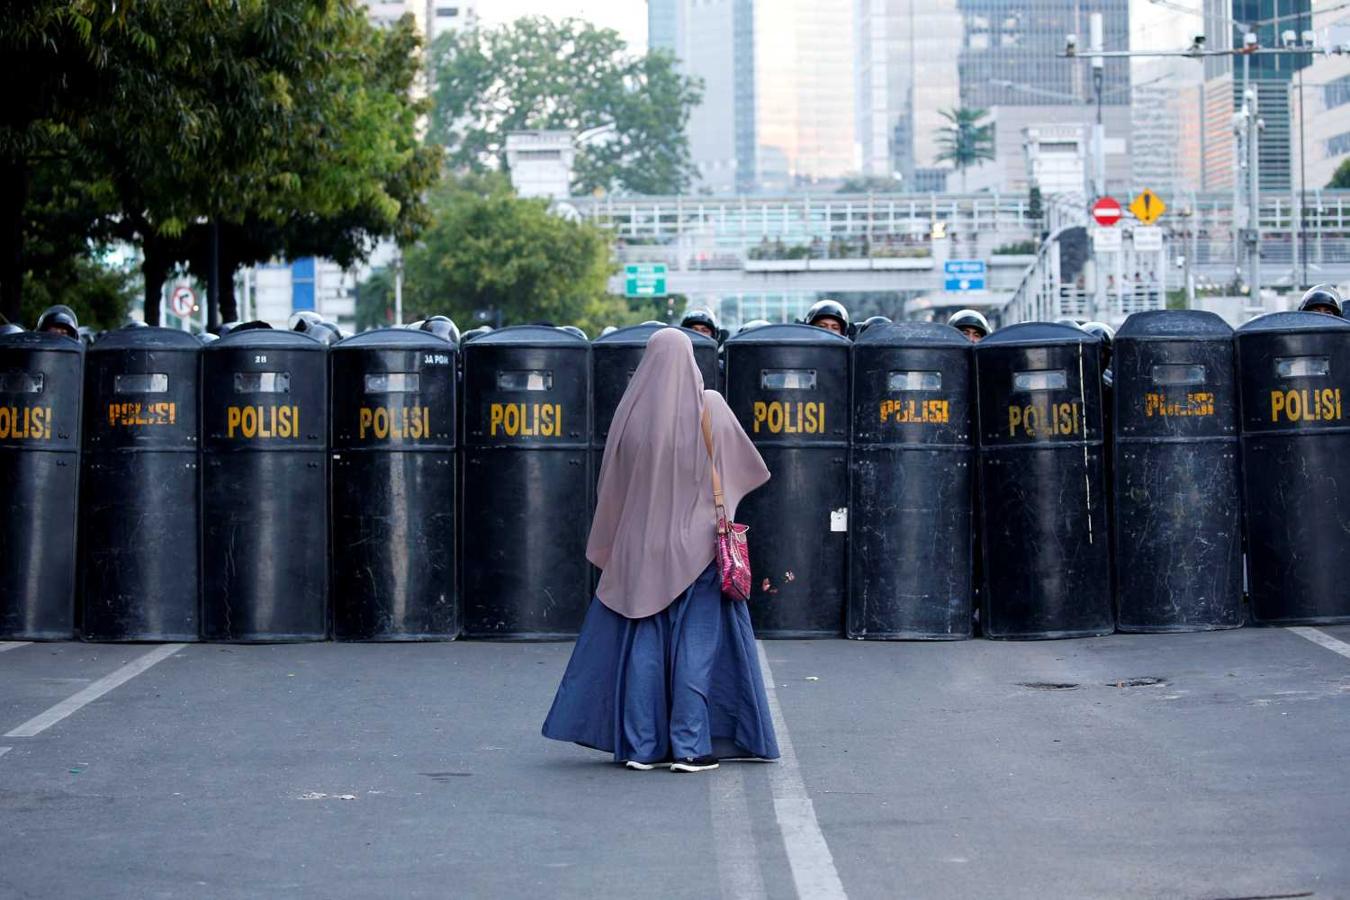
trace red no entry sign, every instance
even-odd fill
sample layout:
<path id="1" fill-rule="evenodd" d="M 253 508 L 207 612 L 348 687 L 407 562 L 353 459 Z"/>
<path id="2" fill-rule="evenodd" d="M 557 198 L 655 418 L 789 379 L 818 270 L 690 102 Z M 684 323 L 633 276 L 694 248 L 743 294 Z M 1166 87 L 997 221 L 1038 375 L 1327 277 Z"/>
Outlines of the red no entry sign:
<path id="1" fill-rule="evenodd" d="M 1102 197 L 1092 205 L 1091 210 L 1094 219 L 1099 225 L 1108 227 L 1116 224 L 1122 218 L 1122 209 L 1119 203 L 1111 197 Z"/>

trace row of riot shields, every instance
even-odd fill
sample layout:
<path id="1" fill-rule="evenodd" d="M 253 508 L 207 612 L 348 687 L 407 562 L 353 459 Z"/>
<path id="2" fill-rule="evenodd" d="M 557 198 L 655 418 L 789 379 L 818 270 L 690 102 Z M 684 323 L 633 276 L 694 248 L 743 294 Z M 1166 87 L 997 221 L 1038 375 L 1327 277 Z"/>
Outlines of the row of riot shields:
<path id="1" fill-rule="evenodd" d="M 950 327 L 918 322 L 873 327 L 856 342 L 798 324 L 760 327 L 717 344 L 691 332 L 705 384 L 720 387 L 774 476 L 743 503 L 738 518 L 751 527 L 754 626 L 763 637 L 969 638 L 975 609 L 987 637 L 1038 638 L 1234 627 L 1243 623 L 1244 548 L 1251 619 L 1264 624 L 1350 622 L 1350 597 L 1337 584 L 1337 564 L 1350 556 L 1340 462 L 1350 450 L 1341 394 L 1350 383 L 1350 323 L 1302 312 L 1263 316 L 1234 333 L 1210 313 L 1162 311 L 1133 315 L 1116 335 L 1113 386 L 1104 394 L 1102 345 L 1076 328 L 1034 322 L 1005 328 L 974 347 Z M 566 637 L 577 632 L 596 581 L 583 553 L 608 424 L 656 325 L 622 329 L 593 342 L 542 325 L 505 328 L 457 348 L 425 332 L 381 329 L 331 347 L 290 331 L 239 331 L 203 349 L 192 336 L 159 328 L 111 333 L 88 351 L 61 336 L 24 333 L 0 341 L 0 638 L 130 640 L 389 640 Z"/>

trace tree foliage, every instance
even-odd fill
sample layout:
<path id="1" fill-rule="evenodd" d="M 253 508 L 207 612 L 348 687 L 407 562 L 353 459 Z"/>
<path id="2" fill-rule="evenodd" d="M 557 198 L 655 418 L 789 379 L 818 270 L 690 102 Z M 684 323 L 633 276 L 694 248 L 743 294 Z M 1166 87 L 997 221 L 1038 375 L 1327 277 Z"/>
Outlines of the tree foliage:
<path id="1" fill-rule="evenodd" d="M 320 253 L 348 263 L 364 256 L 377 236 L 412 237 L 426 220 L 419 196 L 438 172 L 438 151 L 418 146 L 415 124 L 421 109 L 409 96 L 416 73 L 417 38 L 410 19 L 388 31 L 376 31 L 356 0 L 143 0 L 119 5 L 87 0 L 24 0 L 21 14 L 0 23 L 0 51 L 19 49 L 32 81 L 45 88 L 0 130 L 0 163 L 26 187 L 45 169 L 86 175 L 105 206 L 86 226 L 83 237 L 112 236 L 135 243 L 143 252 L 147 319 L 156 320 L 160 285 L 174 264 L 187 261 L 209 283 L 215 274 L 226 300 L 235 267 L 279 254 Z M 25 191 L 6 193 L 0 210 L 11 231 L 32 231 L 24 223 L 40 216 Z M 0 266 L 0 279 L 8 290 L 13 273 Z M 21 241 L 13 268 L 26 269 Z"/>
<path id="2" fill-rule="evenodd" d="M 617 32 L 573 19 L 555 21 L 535 16 L 493 29 L 474 29 L 444 34 L 433 47 L 434 102 L 430 137 L 446 145 L 450 164 L 460 171 L 480 172 L 506 168 L 505 141 L 509 132 L 538 129 L 582 131 L 612 124 L 613 131 L 581 147 L 574 166 L 574 192 L 590 193 L 598 189 L 643 194 L 674 194 L 686 189 L 695 173 L 685 129 L 692 109 L 702 100 L 700 83 L 677 72 L 673 56 L 661 51 L 633 57 Z"/>
<path id="3" fill-rule="evenodd" d="M 639 320 L 622 298 L 607 294 L 607 282 L 613 268 L 609 235 L 593 224 L 567 220 L 550 212 L 546 200 L 518 198 L 500 172 L 448 180 L 428 197 L 432 221 L 419 243 L 407 250 L 404 257 L 404 320 L 411 321 L 437 314 L 450 315 L 463 329 L 483 322 L 508 325 L 543 321 L 558 325 L 574 324 L 593 335 L 607 324 L 629 324 Z M 387 270 L 374 273 L 358 290 L 358 322 L 364 327 L 392 322 L 392 276 Z"/>
<path id="4" fill-rule="evenodd" d="M 1331 179 L 1326 186 L 1329 189 L 1345 189 L 1350 188 L 1350 157 L 1340 163 L 1334 172 Z"/>
<path id="5" fill-rule="evenodd" d="M 950 162 L 961 175 L 963 192 L 965 188 L 966 171 L 970 168 L 994 159 L 994 125 L 982 121 L 988 114 L 988 110 L 975 108 L 961 108 L 941 111 L 941 115 L 949 123 L 938 130 L 937 141 L 939 151 L 936 156 L 937 162 Z"/>

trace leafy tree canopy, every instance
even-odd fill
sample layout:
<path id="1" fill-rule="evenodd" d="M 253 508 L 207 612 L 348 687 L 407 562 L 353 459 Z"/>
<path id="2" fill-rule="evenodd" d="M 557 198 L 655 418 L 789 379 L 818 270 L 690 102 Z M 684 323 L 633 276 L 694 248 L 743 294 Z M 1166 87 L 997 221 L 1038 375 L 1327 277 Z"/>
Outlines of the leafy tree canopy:
<path id="1" fill-rule="evenodd" d="M 1326 187 L 1329 189 L 1343 189 L 1350 188 L 1350 157 L 1340 163 Z"/>
<path id="2" fill-rule="evenodd" d="M 538 129 L 582 131 L 609 125 L 614 129 L 581 147 L 575 163 L 573 190 L 582 194 L 599 190 L 649 194 L 673 194 L 685 191 L 696 172 L 690 154 L 686 128 L 691 111 L 702 99 L 700 83 L 677 72 L 673 56 L 660 51 L 634 57 L 617 32 L 574 19 L 556 21 L 534 16 L 494 29 L 453 32 L 442 36 L 433 47 L 434 101 L 430 138 L 446 145 L 450 164 L 457 169 L 478 172 L 506 168 L 505 141 L 509 132 Z"/>
<path id="3" fill-rule="evenodd" d="M 504 325 L 546 321 L 556 325 L 577 325 L 594 337 L 607 324 L 632 324 L 645 318 L 645 310 L 631 309 L 623 299 L 607 293 L 607 282 L 613 268 L 609 235 L 596 225 L 564 219 L 550 212 L 546 200 L 517 198 L 504 174 L 490 173 L 447 180 L 429 195 L 432 222 L 420 241 L 404 255 L 404 320 L 411 321 L 437 314 L 448 315 L 464 329 L 481 323 L 476 314 L 483 313 L 491 325 L 499 318 Z M 379 270 L 358 289 L 358 328 L 382 325 L 392 322 L 392 274 Z"/>

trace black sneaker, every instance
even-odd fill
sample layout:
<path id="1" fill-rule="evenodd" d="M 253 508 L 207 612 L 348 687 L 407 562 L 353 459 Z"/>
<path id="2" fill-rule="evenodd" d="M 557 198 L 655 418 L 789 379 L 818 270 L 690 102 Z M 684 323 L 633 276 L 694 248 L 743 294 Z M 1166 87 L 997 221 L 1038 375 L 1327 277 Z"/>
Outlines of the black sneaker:
<path id="1" fill-rule="evenodd" d="M 624 765 L 629 769 L 643 771 L 648 771 L 659 768 L 668 768 L 672 766 L 671 762 L 667 761 L 648 763 L 635 760 L 625 760 Z"/>
<path id="2" fill-rule="evenodd" d="M 717 769 L 719 765 L 718 758 L 711 756 L 704 756 L 696 758 L 679 758 L 669 765 L 672 772 L 692 773 Z"/>

